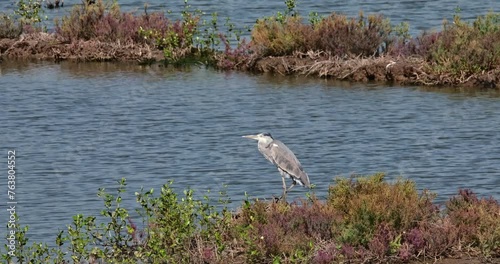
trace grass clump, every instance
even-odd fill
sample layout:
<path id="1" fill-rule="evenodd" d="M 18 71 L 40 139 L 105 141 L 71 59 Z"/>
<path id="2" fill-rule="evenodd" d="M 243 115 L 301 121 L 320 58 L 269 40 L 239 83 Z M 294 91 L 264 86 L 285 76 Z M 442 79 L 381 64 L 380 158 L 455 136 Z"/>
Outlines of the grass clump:
<path id="1" fill-rule="evenodd" d="M 469 190 L 460 190 L 457 196 L 451 198 L 446 204 L 446 210 L 452 224 L 456 227 L 458 234 L 458 238 L 462 241 L 469 241 L 468 246 L 477 248 L 483 254 L 487 256 L 493 255 L 500 256 L 500 204 L 494 198 L 478 198 L 476 194 Z"/>
<path id="2" fill-rule="evenodd" d="M 14 39 L 20 36 L 22 32 L 23 29 L 21 24 L 16 21 L 11 15 L 5 14 L 1 13 L 3 14 L 0 14 L 0 38 L 3 38 Z"/>
<path id="3" fill-rule="evenodd" d="M 148 30 L 153 29 L 160 33 L 165 33 L 172 23 L 161 13 L 156 13 L 148 14 L 146 10 L 144 14 L 137 16 L 131 13 L 122 12 L 116 2 L 110 3 L 105 3 L 101 0 L 97 0 L 95 4 L 88 4 L 78 5 L 74 6 L 69 15 L 55 21 L 55 33 L 65 41 L 73 42 L 80 40 L 95 40 L 114 43 L 119 42 L 123 44 L 134 43 L 144 43 L 145 41 L 139 30 L 141 28 Z"/>
<path id="4" fill-rule="evenodd" d="M 434 45 L 430 48 L 428 56 L 433 71 L 438 74 L 448 74 L 455 77 L 463 78 L 486 71 L 492 70 L 500 66 L 500 43 L 497 41 L 500 37 L 500 14 L 489 13 L 488 15 L 478 17 L 473 23 L 463 22 L 458 14 L 456 14 L 452 23 L 445 22 L 442 31 Z"/>
<path id="5" fill-rule="evenodd" d="M 310 28 L 302 23 L 302 18 L 291 16 L 281 19 L 274 17 L 267 18 L 262 20 L 258 20 L 252 31 L 252 44 L 253 49 L 258 55 L 263 57 L 268 56 L 277 56 L 290 55 L 296 51 L 306 51 L 306 45 L 307 41 L 306 34 L 310 33 Z"/>
<path id="6" fill-rule="evenodd" d="M 348 179 L 342 178 L 336 180 L 336 185 L 330 187 L 328 203 L 336 210 L 342 213 L 344 227 L 341 240 L 352 245 L 359 245 L 368 246 L 368 244 L 378 237 L 374 237 L 381 227 L 395 235 L 390 239 L 394 239 L 406 230 L 410 230 L 418 225 L 419 222 L 427 221 L 436 216 L 437 208 L 431 203 L 435 196 L 426 191 L 419 194 L 415 187 L 415 183 L 408 180 L 399 179 L 394 183 L 390 183 L 383 181 L 385 174 L 376 174 L 369 177 L 360 177 L 355 180 L 352 178 Z"/>
<path id="7" fill-rule="evenodd" d="M 318 22 L 314 28 L 314 32 L 309 49 L 314 50 L 325 51 L 337 56 L 350 58 L 359 56 L 366 57 L 380 54 L 391 42 L 390 34 L 392 30 L 391 26 L 388 20 L 383 18 L 383 16 L 373 14 L 366 17 L 361 11 L 357 18 L 347 18 L 346 16 L 334 13 Z"/>
<path id="8" fill-rule="evenodd" d="M 498 70 L 500 66 L 500 45 L 497 41 L 500 37 L 500 15 L 492 12 L 478 18 L 472 22 L 463 21 L 458 13 L 454 15 L 453 24 L 445 21 L 441 32 L 425 32 L 415 37 L 409 35 L 409 26 L 406 22 L 394 26 L 381 15 L 369 15 L 365 17 L 363 13 L 353 18 L 334 13 L 326 17 L 320 17 L 312 11 L 308 23 L 296 12 L 289 12 L 258 20 L 252 31 L 252 39 L 251 48 L 257 58 L 268 59 L 257 67 L 264 71 L 273 71 L 284 73 L 314 74 L 342 79 L 349 78 L 355 80 L 387 80 L 430 85 L 447 84 L 457 84 L 480 85 L 488 87 L 498 87 Z M 281 58 L 274 60 L 268 58 L 279 55 Z M 303 62 L 298 62 L 297 58 L 301 58 Z M 342 69 L 348 69 L 346 74 Z"/>
<path id="9" fill-rule="evenodd" d="M 234 237 L 238 241 L 244 245 L 243 249 L 246 253 L 246 257 L 254 262 L 272 262 L 273 260 L 280 259 L 285 262 L 292 261 L 306 261 L 314 252 L 316 246 L 319 241 L 329 241 L 333 239 L 334 231 L 333 224 L 336 220 L 338 215 L 330 207 L 314 198 L 308 201 L 295 202 L 291 204 L 275 203 L 267 203 L 259 201 L 252 204 L 247 201 L 244 205 L 242 210 L 233 224 L 234 229 L 238 231 Z"/>
<path id="10" fill-rule="evenodd" d="M 295 52 L 320 51 L 325 52 L 333 56 L 338 56 L 344 58 L 351 58 L 359 56 L 365 57 L 376 55 L 383 51 L 392 41 L 390 34 L 392 29 L 388 21 L 380 15 L 370 15 L 367 17 L 361 12 L 357 18 L 347 18 L 346 16 L 334 13 L 327 17 L 321 18 L 315 18 L 311 24 L 304 23 L 302 17 L 298 15 L 276 16 L 258 20 L 252 31 L 252 45 L 255 52 L 261 56 L 278 56 L 291 55 Z"/>

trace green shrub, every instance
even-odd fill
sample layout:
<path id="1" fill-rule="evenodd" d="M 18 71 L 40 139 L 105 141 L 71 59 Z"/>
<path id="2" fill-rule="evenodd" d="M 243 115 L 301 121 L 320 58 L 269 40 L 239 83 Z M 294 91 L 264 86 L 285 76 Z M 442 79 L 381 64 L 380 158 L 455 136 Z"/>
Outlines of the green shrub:
<path id="1" fill-rule="evenodd" d="M 348 18 L 345 16 L 333 13 L 333 14 L 325 18 L 312 17 L 313 24 L 305 24 L 299 15 L 279 17 L 275 16 L 258 20 L 252 31 L 252 46 L 254 51 L 261 56 L 280 56 L 293 54 L 294 52 L 321 51 L 341 57 L 371 56 L 379 54 L 385 50 L 392 42 L 391 32 L 392 28 L 388 21 L 379 15 L 369 15 L 366 19 L 361 12 L 358 18 Z"/>
<path id="2" fill-rule="evenodd" d="M 34 0 L 19 0 L 17 3 L 17 8 L 18 9 L 13 12 L 18 16 L 19 16 L 19 22 L 23 25 L 31 25 L 33 26 L 38 25 L 42 22 L 42 18 L 43 10 L 40 1 Z"/>
<path id="3" fill-rule="evenodd" d="M 357 18 L 347 18 L 346 16 L 334 13 L 323 19 L 314 26 L 314 34 L 312 34 L 308 48 L 312 50 L 324 51 L 337 56 L 350 58 L 360 56 L 366 57 L 376 55 L 383 51 L 391 42 L 390 34 L 392 30 L 390 23 L 380 15 L 369 15 L 366 19 L 362 11 Z"/>
<path id="4" fill-rule="evenodd" d="M 442 31 L 434 45 L 431 47 L 428 59 L 434 73 L 449 75 L 459 78 L 462 82 L 470 75 L 492 70 L 500 66 L 500 42 L 496 41 L 500 38 L 500 14 L 490 13 L 486 15 L 478 17 L 472 24 L 467 22 L 462 21 L 459 15 L 455 15 L 453 23 L 445 22 Z"/>
<path id="5" fill-rule="evenodd" d="M 5 38 L 14 39 L 18 37 L 19 37 L 22 32 L 22 25 L 15 20 L 14 20 L 12 16 L 5 14 L 0 14 L 0 38 Z"/>
<path id="6" fill-rule="evenodd" d="M 254 26 L 252 32 L 252 49 L 260 56 L 277 56 L 290 55 L 296 51 L 305 51 L 307 40 L 306 36 L 311 30 L 310 26 L 304 25 L 301 17 L 294 17 L 291 16 L 281 19 L 273 17 L 258 20 Z"/>
<path id="7" fill-rule="evenodd" d="M 419 194 L 415 187 L 415 183 L 409 180 L 398 179 L 393 184 L 383 181 L 385 174 L 380 173 L 372 176 L 364 177 L 358 177 L 349 179 L 341 178 L 336 179 L 336 184 L 330 187 L 328 202 L 334 209 L 339 211 L 343 216 L 343 220 L 344 229 L 341 237 L 341 241 L 354 245 L 367 245 L 372 238 L 377 228 L 382 224 L 388 225 L 389 228 L 399 234 L 406 230 L 416 227 L 419 222 L 426 221 L 435 216 L 437 209 L 431 204 L 435 196 L 425 191 Z"/>
<path id="8" fill-rule="evenodd" d="M 169 262 L 179 262 L 183 260 L 187 261 L 189 258 L 189 251 L 191 240 L 197 228 L 195 211 L 199 203 L 193 200 L 193 194 L 192 190 L 184 191 L 184 197 L 179 200 L 176 193 L 166 184 L 161 190 L 161 195 L 157 198 L 153 198 L 149 197 L 150 192 L 145 193 L 144 195 L 138 194 L 138 200 L 144 209 L 147 217 L 147 227 L 145 231 L 148 235 L 144 248 L 147 253 L 146 257 L 154 262 L 162 260 Z"/>

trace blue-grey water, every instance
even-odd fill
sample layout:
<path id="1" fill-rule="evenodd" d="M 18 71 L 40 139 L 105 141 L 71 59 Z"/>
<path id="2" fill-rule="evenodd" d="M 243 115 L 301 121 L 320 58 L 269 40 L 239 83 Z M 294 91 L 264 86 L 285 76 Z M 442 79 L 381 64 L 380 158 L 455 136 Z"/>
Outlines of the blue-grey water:
<path id="1" fill-rule="evenodd" d="M 368 13 L 379 13 L 390 19 L 393 24 L 397 24 L 407 21 L 410 25 L 410 33 L 415 35 L 424 30 L 436 30 L 440 29 L 443 19 L 452 20 L 455 12 L 459 9 L 461 17 L 467 20 L 475 19 L 478 15 L 484 15 L 489 11 L 500 12 L 500 1 L 494 0 L 480 0 L 476 1 L 460 0 L 401 0 L 397 1 L 377 0 L 358 0 L 348 1 L 344 0 L 330 1 L 304 1 L 298 0 L 296 10 L 306 18 L 310 12 L 316 12 L 320 15 L 327 15 L 333 12 L 341 13 L 351 16 L 356 16 L 361 11 Z M 274 15 L 278 11 L 283 11 L 287 8 L 282 0 L 273 1 L 259 0 L 249 1 L 235 0 L 212 1 L 208 0 L 188 0 L 191 10 L 200 10 L 207 14 L 206 20 L 210 20 L 210 14 L 217 12 L 223 25 L 223 18 L 229 17 L 238 28 L 251 27 L 258 18 Z M 167 16 L 178 19 L 180 12 L 184 7 L 184 0 L 178 0 L 166 1 L 162 0 L 118 0 L 121 10 L 138 14 L 143 13 L 146 2 L 149 11 L 155 11 L 172 12 Z M 72 7 L 82 3 L 82 0 L 65 0 L 63 8 L 49 10 L 45 9 L 42 15 L 47 17 L 45 24 L 50 28 L 54 27 L 52 21 L 56 18 L 69 14 Z M 16 1 L 12 0 L 0 1 L 0 10 L 9 13 L 16 8 Z M 113 2 L 110 0 L 103 0 L 103 2 Z"/>
<path id="2" fill-rule="evenodd" d="M 98 188 L 103 187 L 113 190 L 122 176 L 128 179 L 128 191 L 124 199 L 125 205 L 132 210 L 135 206 L 133 193 L 141 188 L 158 190 L 163 184 L 173 179 L 176 191 L 191 187 L 200 195 L 209 189 L 216 194 L 225 184 L 233 207 L 238 206 L 246 193 L 250 197 L 269 197 L 281 194 L 281 180 L 277 170 L 258 153 L 256 142 L 241 138 L 242 135 L 267 131 L 287 144 L 297 155 L 316 186 L 317 195 L 324 198 L 334 176 L 386 172 L 390 181 L 401 175 L 415 181 L 419 189 L 427 188 L 439 194 L 437 202 L 442 202 L 461 188 L 470 188 L 482 196 L 500 198 L 500 114 L 499 92 L 487 91 L 464 92 L 445 89 L 435 90 L 416 87 L 394 87 L 375 84 L 350 84 L 311 78 L 287 77 L 241 73 L 224 73 L 197 67 L 181 70 L 136 65 L 54 63 L 26 63 L 5 61 L 0 64 L 0 148 L 3 166 L 0 201 L 3 209 L 7 200 L 7 150 L 16 150 L 16 190 L 17 210 L 22 224 L 30 226 L 29 236 L 32 241 L 53 241 L 57 230 L 64 229 L 75 213 L 97 215 L 103 206 L 96 194 Z M 439 27 L 443 17 L 451 17 L 456 6 L 461 6 L 463 17 L 470 18 L 500 8 L 497 1 L 334 1 L 299 1 L 299 8 L 304 14 L 314 10 L 343 12 L 354 16 L 361 8 L 367 12 L 381 12 L 394 22 L 407 21 L 418 30 Z M 272 14 L 283 7 L 282 1 L 218 1 L 216 5 L 209 1 L 189 1 L 195 6 L 209 13 L 215 11 L 231 17 L 237 25 L 250 25 L 256 18 Z M 65 8 L 45 11 L 51 17 L 67 13 L 71 5 L 80 2 L 67 0 Z M 183 3 L 168 8 L 159 0 L 149 2 L 151 10 L 180 9 Z M 123 10 L 140 10 L 141 1 L 119 1 Z M 1 237 L 6 231 L 7 211 L 2 209 L 0 215 Z M 295 188 L 290 198 L 304 197 L 305 189 Z M 0 10 L 12 9 L 11 1 L 1 1 Z"/>
<path id="3" fill-rule="evenodd" d="M 457 192 L 458 188 L 471 188 L 482 196 L 500 197 L 500 135 L 498 131 L 500 100 L 497 92 L 478 92 L 470 93 L 430 91 L 415 87 L 390 87 L 373 84 L 351 84 L 315 79 L 218 72 L 197 67 L 182 71 L 162 68 L 108 64 L 38 63 L 4 63 L 0 64 L 2 103 L 0 118 L 0 141 L 5 175 L 8 149 L 16 151 L 18 213 L 23 224 L 30 224 L 30 237 L 34 240 L 54 240 L 55 232 L 71 222 L 71 216 L 77 213 L 96 215 L 103 206 L 96 194 L 100 186 L 113 190 L 122 176 L 127 178 L 129 191 L 125 196 L 125 205 L 130 209 L 136 208 L 133 193 L 142 188 L 159 190 L 162 184 L 172 180 L 177 191 L 191 187 L 200 195 L 209 189 L 216 193 L 225 185 L 233 207 L 238 206 L 245 196 L 267 198 L 281 193 L 281 180 L 277 170 L 258 153 L 256 142 L 240 137 L 247 134 L 268 131 L 288 145 L 296 153 L 309 175 L 319 197 L 325 197 L 334 176 L 386 172 L 390 181 L 401 175 L 417 182 L 419 189 L 427 188 L 439 194 L 438 201 L 442 201 Z M 6 203 L 6 177 L 0 182 L 2 205 Z M 294 188 L 291 198 L 304 197 L 305 189 Z M 1 210 L 0 219 L 7 221 L 6 210 Z"/>

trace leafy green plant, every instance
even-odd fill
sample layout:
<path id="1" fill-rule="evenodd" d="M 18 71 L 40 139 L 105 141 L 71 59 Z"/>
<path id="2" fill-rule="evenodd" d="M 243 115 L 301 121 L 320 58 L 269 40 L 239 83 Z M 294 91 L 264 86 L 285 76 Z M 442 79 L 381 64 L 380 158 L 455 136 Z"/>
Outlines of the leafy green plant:
<path id="1" fill-rule="evenodd" d="M 278 11 L 274 17 L 275 17 L 277 22 L 284 23 L 287 19 L 288 17 L 293 16 L 298 16 L 298 12 L 295 10 L 296 6 L 296 0 L 285 0 L 284 2 L 286 6 L 286 10 L 282 13 L 283 12 Z"/>
<path id="2" fill-rule="evenodd" d="M 22 25 L 39 25 L 42 21 L 43 10 L 39 1 L 35 0 L 19 0 L 17 3 L 17 9 L 13 12 L 20 17 L 19 20 Z"/>
<path id="3" fill-rule="evenodd" d="M 255 53 L 262 57 L 269 56 L 278 56 L 289 55 L 296 51 L 306 51 L 308 38 L 311 31 L 309 26 L 302 23 L 302 17 L 291 17 L 291 16 L 284 19 L 279 19 L 275 17 L 272 17 L 257 21 L 252 31 L 252 48 Z"/>
<path id="4" fill-rule="evenodd" d="M 184 10 L 181 12 L 182 20 L 178 20 L 174 22 L 169 22 L 165 30 L 159 30 L 155 28 L 147 28 L 139 27 L 139 35 L 143 38 L 153 40 L 156 46 L 163 51 L 167 63 L 171 63 L 175 64 L 189 60 L 190 57 L 196 57 L 200 55 L 200 50 L 195 50 L 195 44 L 196 36 L 199 35 L 199 25 L 201 17 L 201 10 L 191 10 L 191 5 L 189 5 L 187 0 L 184 0 Z M 204 44 L 215 44 L 212 32 L 207 29 L 206 33 L 212 38 L 205 41 L 198 41 Z M 216 26 L 217 15 L 213 17 Z"/>
<path id="5" fill-rule="evenodd" d="M 47 19 L 43 15 L 43 10 L 39 1 L 35 0 L 18 0 L 16 6 L 16 8 L 13 13 L 14 14 L 0 13 L 0 38 L 8 38 L 13 39 L 18 37 L 22 33 L 24 28 L 34 31 L 46 30 L 46 28 L 42 26 L 42 21 Z"/>
<path id="6" fill-rule="evenodd" d="M 19 218 L 17 214 L 14 215 L 14 226 L 11 224 L 6 226 L 9 231 L 6 236 L 6 239 L 9 243 L 4 244 L 4 247 L 7 253 L 1 255 L 4 259 L 10 262 L 15 258 L 20 262 L 22 262 L 28 258 L 27 254 L 29 254 L 30 249 L 26 247 L 29 239 L 26 236 L 26 234 L 29 229 L 30 228 L 26 226 L 22 227 L 19 223 Z M 8 244 L 14 243 L 14 248 L 9 248 Z"/>
<path id="7" fill-rule="evenodd" d="M 68 239 L 70 243 L 69 247 L 69 251 L 71 255 L 71 259 L 75 262 L 83 261 L 90 258 L 91 253 L 90 252 L 92 244 L 94 244 L 93 237 L 91 233 L 96 229 L 95 217 L 90 216 L 86 217 L 81 214 L 76 214 L 78 215 L 73 216 L 73 224 L 68 226 Z"/>
<path id="8" fill-rule="evenodd" d="M 400 24 L 393 27 L 393 31 L 395 34 L 400 40 L 401 41 L 405 43 L 411 39 L 411 35 L 409 34 L 409 30 L 410 26 L 408 22 L 401 22 Z"/>
<path id="9" fill-rule="evenodd" d="M 183 198 L 179 201 L 176 193 L 171 189 L 169 185 L 162 186 L 160 198 L 150 198 L 151 191 L 143 194 L 137 194 L 138 202 L 141 204 L 149 218 L 148 226 L 146 232 L 148 235 L 147 242 L 145 246 L 150 249 L 147 257 L 151 258 L 153 261 L 162 259 L 170 262 L 181 261 L 179 257 L 183 255 L 182 250 L 189 245 L 189 240 L 196 228 L 194 211 L 195 209 L 195 203 L 192 190 L 186 190 Z"/>
<path id="10" fill-rule="evenodd" d="M 323 18 L 316 12 L 311 11 L 309 14 L 309 23 L 314 27 L 320 23 Z"/>
<path id="11" fill-rule="evenodd" d="M 202 28 L 200 31 L 201 37 L 197 36 L 196 41 L 199 45 L 199 49 L 210 49 L 214 50 L 217 49 L 220 43 L 219 32 L 218 20 L 218 16 L 217 12 L 213 12 L 211 16 L 211 21 L 203 20 L 200 26 Z"/>
<path id="12" fill-rule="evenodd" d="M 73 215 L 73 224 L 68 226 L 67 235 L 60 234 L 56 242 L 61 247 L 67 240 L 69 243 L 69 251 L 71 259 L 76 262 L 79 262 L 91 259 L 100 259 L 118 261 L 122 262 L 132 255 L 134 248 L 131 244 L 132 237 L 129 231 L 131 227 L 126 223 L 129 216 L 127 210 L 121 207 L 121 203 L 122 199 L 121 195 L 125 190 L 126 183 L 125 179 L 120 179 L 116 195 L 109 194 L 103 189 L 99 189 L 98 196 L 103 199 L 105 209 L 101 210 L 101 215 L 110 221 L 107 222 L 97 223 L 96 217 L 92 216 L 85 217 L 81 214 Z"/>

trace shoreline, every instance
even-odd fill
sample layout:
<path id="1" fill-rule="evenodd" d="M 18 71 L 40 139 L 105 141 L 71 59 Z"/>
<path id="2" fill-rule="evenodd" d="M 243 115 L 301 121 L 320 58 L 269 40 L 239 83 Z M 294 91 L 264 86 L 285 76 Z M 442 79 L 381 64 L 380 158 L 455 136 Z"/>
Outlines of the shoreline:
<path id="1" fill-rule="evenodd" d="M 210 18 L 199 9 L 193 9 L 186 0 L 180 18 L 172 19 L 162 12 L 148 12 L 146 5 L 142 14 L 122 12 L 118 3 L 99 0 L 73 6 L 70 12 L 54 20 L 55 28 L 48 34 L 42 18 L 43 8 L 33 0 L 22 0 L 12 14 L 0 13 L 0 60 L 29 60 L 93 62 L 105 61 L 118 62 L 132 62 L 145 65 L 160 63 L 178 66 L 201 64 L 221 70 L 230 70 L 287 75 L 301 75 L 355 82 L 380 82 L 390 84 L 500 89 L 500 45 L 496 40 L 500 39 L 500 14 L 491 11 L 471 22 L 462 20 L 459 9 L 453 14 L 453 21 L 444 21 L 441 31 L 423 32 L 416 37 L 409 34 L 409 23 L 394 25 L 381 14 L 365 14 L 361 11 L 356 18 L 335 13 L 322 17 L 313 12 L 306 16 L 297 13 L 295 0 L 285 0 L 286 9 L 270 16 L 257 19 L 252 28 L 241 29 L 227 18 L 223 25 L 216 12 Z M 250 34 L 250 40 L 242 37 L 246 29 Z"/>
<path id="2" fill-rule="evenodd" d="M 271 73 L 283 75 L 298 75 L 356 82 L 380 82 L 389 84 L 435 86 L 453 86 L 467 88 L 500 88 L 500 68 L 490 71 L 457 79 L 451 78 L 445 74 L 437 75 L 426 72 L 427 63 L 423 59 L 414 57 L 410 58 L 387 56 L 365 58 L 345 59 L 329 56 L 320 52 L 297 53 L 295 55 L 281 56 L 269 56 L 256 59 L 244 65 L 235 70 L 263 73 Z M 75 43 L 65 43 L 58 41 L 54 34 L 40 33 L 22 34 L 19 39 L 0 39 L 0 60 L 41 60 L 46 61 L 107 62 L 149 64 L 162 64 L 165 59 L 163 51 L 147 44 L 131 44 L 109 43 L 92 40 L 85 41 L 81 40 Z"/>
<path id="3" fill-rule="evenodd" d="M 236 70 L 263 73 L 270 73 L 284 75 L 299 75 L 362 83 L 375 82 L 390 84 L 432 86 L 449 86 L 465 88 L 487 88 L 500 89 L 500 68 L 481 73 L 457 78 L 453 78 L 446 74 L 437 75 L 425 70 L 430 66 L 423 58 L 413 57 L 408 58 L 402 57 L 386 56 L 363 58 L 343 59 L 320 52 L 311 52 L 303 53 L 297 52 L 293 55 L 279 56 L 268 56 L 250 60 L 245 64 L 238 66 Z M 160 64 L 165 63 L 165 57 L 163 51 L 153 46 L 146 44 L 132 44 L 109 43 L 93 40 L 65 43 L 57 39 L 54 34 L 42 33 L 22 34 L 18 39 L 0 38 L 0 60 L 41 60 L 46 61 L 107 62 L 149 64 Z"/>

